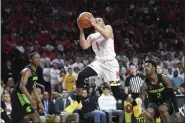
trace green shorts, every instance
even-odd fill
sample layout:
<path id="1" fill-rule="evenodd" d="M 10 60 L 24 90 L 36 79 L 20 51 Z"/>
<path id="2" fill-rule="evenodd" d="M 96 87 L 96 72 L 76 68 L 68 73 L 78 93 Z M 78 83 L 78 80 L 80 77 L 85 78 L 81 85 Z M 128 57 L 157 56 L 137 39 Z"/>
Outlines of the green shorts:
<path id="1" fill-rule="evenodd" d="M 17 121 L 17 122 L 23 119 L 24 119 L 24 118 L 26 115 L 34 113 L 35 109 L 32 108 L 30 104 L 30 102 L 27 97 L 23 94 L 21 94 L 15 91 L 13 91 L 11 95 L 12 111 L 11 118 L 12 116 L 12 121 Z"/>

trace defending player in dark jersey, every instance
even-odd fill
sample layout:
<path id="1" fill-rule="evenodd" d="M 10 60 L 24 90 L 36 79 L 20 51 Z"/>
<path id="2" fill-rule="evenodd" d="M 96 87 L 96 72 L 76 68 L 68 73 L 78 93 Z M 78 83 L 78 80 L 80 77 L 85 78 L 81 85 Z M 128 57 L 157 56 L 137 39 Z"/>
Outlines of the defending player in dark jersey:
<path id="1" fill-rule="evenodd" d="M 38 76 L 37 75 L 36 70 L 39 65 L 40 61 L 40 55 L 36 52 L 30 54 L 30 62 L 31 64 L 27 66 L 21 71 L 20 76 L 20 77 L 14 90 L 12 93 L 11 97 L 12 105 L 12 123 L 19 123 L 23 121 L 25 115 L 31 118 L 33 122 L 34 123 L 38 123 L 39 121 L 39 114 L 37 111 L 37 103 L 39 107 L 42 112 L 44 109 L 40 98 L 37 91 L 36 86 L 36 81 L 38 80 Z M 35 100 L 31 94 L 33 92 L 35 98 Z"/>
<path id="2" fill-rule="evenodd" d="M 143 103 L 146 95 L 147 93 L 149 100 L 149 104 L 146 110 L 145 109 L 144 105 L 142 105 L 144 112 L 145 117 L 147 121 L 153 122 L 155 118 L 160 116 L 160 117 L 163 122 L 164 123 L 168 123 L 169 121 L 169 114 L 170 116 L 173 112 L 173 107 L 174 107 L 176 114 L 175 112 L 176 120 L 179 121 L 180 121 L 180 116 L 177 104 L 177 100 L 173 90 L 172 88 L 172 84 L 168 79 L 166 76 L 159 74 L 156 73 L 156 63 L 153 61 L 146 61 L 145 64 L 145 68 L 147 76 L 147 77 L 141 88 L 140 97 L 142 100 Z"/>

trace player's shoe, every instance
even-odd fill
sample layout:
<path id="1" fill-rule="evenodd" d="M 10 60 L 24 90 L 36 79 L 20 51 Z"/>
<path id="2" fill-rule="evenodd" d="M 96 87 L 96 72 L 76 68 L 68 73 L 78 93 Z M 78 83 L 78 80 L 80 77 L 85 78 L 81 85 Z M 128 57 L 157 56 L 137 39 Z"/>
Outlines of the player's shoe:
<path id="1" fill-rule="evenodd" d="M 133 111 L 134 115 L 136 118 L 140 116 L 142 113 L 142 109 L 141 104 L 142 106 L 142 100 L 140 98 L 136 98 L 135 100 L 137 104 L 136 106 L 133 106 Z"/>
<path id="2" fill-rule="evenodd" d="M 73 102 L 73 103 L 66 108 L 65 107 L 65 111 L 69 113 L 73 113 L 74 111 L 80 107 L 82 107 L 82 103 L 81 102 L 79 103 L 76 101 Z"/>

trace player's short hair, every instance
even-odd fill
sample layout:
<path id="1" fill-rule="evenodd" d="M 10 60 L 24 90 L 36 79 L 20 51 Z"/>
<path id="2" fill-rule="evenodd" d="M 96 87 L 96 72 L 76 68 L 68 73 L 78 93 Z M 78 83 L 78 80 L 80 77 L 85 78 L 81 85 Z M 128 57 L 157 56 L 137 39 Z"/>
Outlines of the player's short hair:
<path id="1" fill-rule="evenodd" d="M 157 66 L 156 62 L 155 62 L 151 60 L 147 60 L 146 62 L 145 60 L 145 63 L 149 63 L 152 64 L 153 67 L 157 68 Z"/>
<path id="2" fill-rule="evenodd" d="M 36 52 L 33 52 L 28 55 L 29 59 L 32 59 L 33 56 L 40 53 Z"/>

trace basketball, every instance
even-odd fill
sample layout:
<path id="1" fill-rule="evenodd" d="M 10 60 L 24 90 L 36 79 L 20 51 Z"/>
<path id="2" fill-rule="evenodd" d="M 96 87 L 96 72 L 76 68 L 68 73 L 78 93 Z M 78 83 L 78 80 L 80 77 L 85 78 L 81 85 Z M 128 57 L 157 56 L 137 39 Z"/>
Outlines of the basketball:
<path id="1" fill-rule="evenodd" d="M 90 28 L 92 26 L 89 20 L 87 19 L 89 18 L 91 13 L 87 12 L 84 12 L 80 14 L 78 18 L 78 22 L 81 27 L 84 28 Z"/>

